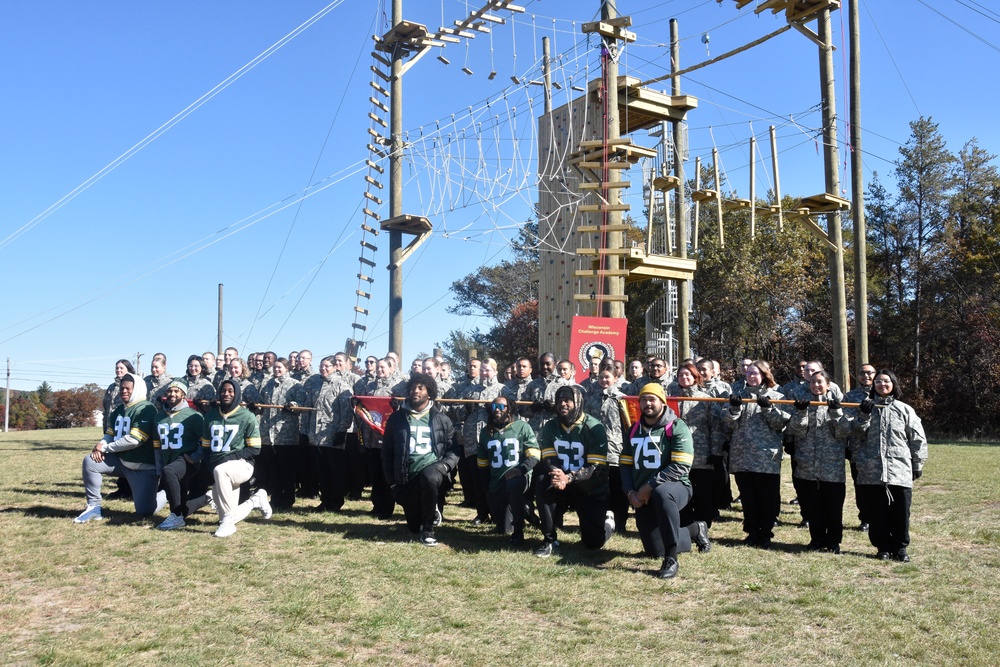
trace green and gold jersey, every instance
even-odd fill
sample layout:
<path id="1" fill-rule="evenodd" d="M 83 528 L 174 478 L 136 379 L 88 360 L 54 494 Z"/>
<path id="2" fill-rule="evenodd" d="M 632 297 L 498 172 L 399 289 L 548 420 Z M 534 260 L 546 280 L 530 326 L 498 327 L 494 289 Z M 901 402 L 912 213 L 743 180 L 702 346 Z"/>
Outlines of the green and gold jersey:
<path id="1" fill-rule="evenodd" d="M 178 411 L 173 413 L 160 412 L 155 435 L 153 441 L 153 448 L 161 450 L 161 461 L 164 466 L 168 464 L 185 454 L 193 454 L 198 450 L 204 427 L 204 417 L 198 412 L 187 406 Z"/>
<path id="2" fill-rule="evenodd" d="M 682 420 L 676 419 L 669 423 L 648 428 L 641 420 L 630 429 L 629 436 L 623 443 L 623 449 L 620 457 L 621 473 L 623 477 L 630 474 L 632 482 L 631 489 L 637 490 L 647 483 L 654 487 L 665 481 L 674 480 L 690 486 L 688 472 L 693 462 L 694 452 L 691 432 Z"/>
<path id="3" fill-rule="evenodd" d="M 120 459 L 128 462 L 153 465 L 155 461 L 151 439 L 155 432 L 157 411 L 153 404 L 146 400 L 142 400 L 128 405 L 119 405 L 110 415 L 105 433 L 114 442 L 129 434 L 140 443 L 136 448 L 116 452 Z"/>
<path id="4" fill-rule="evenodd" d="M 542 459 L 567 473 L 573 473 L 587 466 L 593 466 L 606 469 L 603 474 L 595 475 L 594 481 L 586 483 L 588 495 L 599 495 L 606 494 L 609 488 L 606 474 L 608 445 L 606 429 L 601 422 L 589 415 L 583 414 L 573 425 L 567 428 L 561 424 L 558 418 L 548 421 L 539 432 L 538 439 Z"/>
<path id="5" fill-rule="evenodd" d="M 511 469 L 516 467 L 529 458 L 540 459 L 540 452 L 534 433 L 526 421 L 513 421 L 501 429 L 485 428 L 481 431 L 477 451 L 477 466 L 481 469 L 489 469 L 490 474 L 489 491 L 494 492 L 502 490 L 504 485 L 504 475 Z"/>
<path id="6" fill-rule="evenodd" d="M 409 438 L 406 464 L 407 466 L 408 479 L 412 479 L 425 468 L 438 460 L 432 442 L 430 422 L 430 413 L 429 407 L 420 413 L 407 412 L 407 417 L 409 429 Z"/>
<path id="7" fill-rule="evenodd" d="M 229 413 L 222 413 L 219 408 L 213 408 L 205 417 L 201 440 L 202 448 L 206 448 L 210 463 L 216 464 L 228 458 L 233 452 L 237 452 L 245 448 L 257 450 L 261 447 L 260 431 L 257 419 L 249 410 L 239 406 Z"/>

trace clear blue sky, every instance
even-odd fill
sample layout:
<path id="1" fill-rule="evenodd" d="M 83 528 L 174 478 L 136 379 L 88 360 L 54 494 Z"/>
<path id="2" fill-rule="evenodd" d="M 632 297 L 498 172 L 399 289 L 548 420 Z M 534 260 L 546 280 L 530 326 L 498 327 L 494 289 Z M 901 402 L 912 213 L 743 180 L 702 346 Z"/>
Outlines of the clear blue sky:
<path id="1" fill-rule="evenodd" d="M 57 389 L 111 380 L 114 360 L 141 352 L 144 374 L 154 351 L 166 352 L 171 373 L 181 373 L 186 355 L 215 348 L 217 284 L 225 283 L 225 343 L 246 350 L 311 348 L 317 357 L 339 350 L 352 330 L 368 119 L 372 32 L 382 33 L 385 17 L 374 2 L 8 2 L 0 4 L 0 262 L 6 287 L 0 313 L 0 357 L 13 359 L 12 388 L 32 389 L 45 379 Z M 404 77 L 404 117 L 413 156 L 406 168 L 405 212 L 428 215 L 437 232 L 405 266 L 404 358 L 429 351 L 454 328 L 489 327 L 489 322 L 446 315 L 451 281 L 508 256 L 507 245 L 535 202 L 535 118 L 542 109 L 542 88 L 510 80 L 538 78 L 541 37 L 551 37 L 557 57 L 555 105 L 566 103 L 571 86 L 599 76 L 597 43 L 580 35 L 580 25 L 598 15 L 597 1 L 537 0 L 493 33 L 446 49 L 447 67 L 430 53 Z M 866 178 L 877 170 L 887 182 L 911 120 L 932 115 L 953 151 L 974 136 L 987 151 L 1000 152 L 995 71 L 1000 63 L 1000 17 L 994 5 L 983 0 L 867 0 L 861 5 Z M 765 44 L 685 78 L 683 90 L 701 100 L 689 117 L 691 158 L 720 148 L 725 176 L 746 196 L 749 134 L 766 139 L 768 124 L 778 125 L 782 192 L 806 196 L 823 191 L 822 163 L 816 139 L 819 125 L 817 47 L 791 30 Z M 622 73 L 648 80 L 667 72 L 668 19 L 679 18 L 683 67 L 720 54 L 780 28 L 784 19 L 712 0 L 619 1 L 619 13 L 631 15 L 639 39 L 622 54 Z M 387 245 L 382 235 L 366 352 L 384 354 L 387 343 Z M 405 1 L 405 17 L 435 29 L 480 6 L 478 2 Z M 847 11 L 834 13 L 838 114 L 846 118 Z M 187 113 L 186 108 L 323 10 L 329 10 L 255 67 Z M 757 188 L 761 196 L 771 184 L 769 147 L 762 141 Z M 630 192 L 634 210 L 641 210 L 641 189 Z"/>

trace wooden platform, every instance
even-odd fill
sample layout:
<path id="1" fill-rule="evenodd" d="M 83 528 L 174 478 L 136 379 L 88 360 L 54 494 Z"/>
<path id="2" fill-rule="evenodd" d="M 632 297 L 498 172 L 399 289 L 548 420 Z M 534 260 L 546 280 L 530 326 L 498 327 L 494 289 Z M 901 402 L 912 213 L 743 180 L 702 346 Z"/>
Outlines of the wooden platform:
<path id="1" fill-rule="evenodd" d="M 719 198 L 719 194 L 717 190 L 699 189 L 701 190 L 695 190 L 690 193 L 692 200 L 696 202 L 701 203 L 708 201 L 713 201 L 713 202 Z"/>
<path id="2" fill-rule="evenodd" d="M 408 234 L 419 235 L 427 233 L 432 230 L 432 224 L 426 217 L 406 214 L 380 221 L 380 226 L 382 230 L 396 230 Z"/>
<path id="3" fill-rule="evenodd" d="M 773 14 L 784 12 L 789 23 L 796 22 L 807 22 L 815 17 L 819 13 L 825 9 L 835 10 L 840 8 L 841 4 L 840 0 L 764 0 L 755 7 L 754 11 L 757 15 L 769 10 Z M 738 10 L 756 1 L 754 0 L 734 0 Z M 717 0 L 720 4 L 725 0 Z"/>
<path id="4" fill-rule="evenodd" d="M 661 121 L 684 121 L 687 111 L 698 107 L 697 98 L 687 95 L 673 96 L 640 86 L 641 81 L 638 77 L 618 76 L 618 83 L 620 118 L 620 134 L 624 136 L 638 130 L 654 127 Z M 597 91 L 602 83 L 600 79 L 594 79 L 588 83 L 588 91 L 592 93 Z"/>
<path id="5" fill-rule="evenodd" d="M 797 209 L 808 209 L 809 214 L 827 213 L 850 209 L 851 205 L 849 200 L 827 193 L 821 193 L 809 197 L 803 198 L 793 206 Z"/>
<path id="6" fill-rule="evenodd" d="M 626 162 L 630 164 L 635 164 L 642 158 L 656 158 L 657 150 L 633 144 L 628 137 L 623 140 L 609 142 L 607 154 L 608 159 Z M 579 166 L 585 163 L 602 162 L 605 157 L 603 142 L 599 140 L 581 142 L 579 150 L 569 155 L 566 164 Z"/>
<path id="7" fill-rule="evenodd" d="M 630 272 L 626 279 L 626 283 L 652 279 L 692 280 L 697 266 L 697 261 L 693 259 L 656 255 L 647 255 L 643 248 L 630 248 L 629 253 L 625 258 L 625 268 Z"/>
<path id="8" fill-rule="evenodd" d="M 653 188 L 660 191 L 667 191 L 675 189 L 679 186 L 680 180 L 678 177 L 671 175 L 659 176 L 653 179 Z"/>

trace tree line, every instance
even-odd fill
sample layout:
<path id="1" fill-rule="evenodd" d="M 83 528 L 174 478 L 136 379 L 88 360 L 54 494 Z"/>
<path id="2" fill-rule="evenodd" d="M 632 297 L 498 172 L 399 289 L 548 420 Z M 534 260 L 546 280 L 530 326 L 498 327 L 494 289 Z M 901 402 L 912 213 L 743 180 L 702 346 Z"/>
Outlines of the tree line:
<path id="1" fill-rule="evenodd" d="M 11 391 L 9 427 L 15 430 L 31 430 L 51 428 L 70 428 L 98 425 L 94 411 L 100 412 L 102 408 L 103 389 L 94 383 L 75 388 L 55 391 L 44 381 L 35 391 Z M 4 419 L 5 404 L 0 403 L 0 420 Z"/>

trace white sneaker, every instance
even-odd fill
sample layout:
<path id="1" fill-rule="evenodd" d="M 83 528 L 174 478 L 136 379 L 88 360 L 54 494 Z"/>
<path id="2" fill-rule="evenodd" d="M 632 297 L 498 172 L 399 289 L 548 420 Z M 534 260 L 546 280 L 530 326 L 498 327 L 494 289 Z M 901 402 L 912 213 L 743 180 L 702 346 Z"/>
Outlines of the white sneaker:
<path id="1" fill-rule="evenodd" d="M 224 538 L 231 536 L 237 532 L 236 523 L 229 519 L 223 519 L 220 523 L 219 527 L 214 534 L 215 537 Z"/>
<path id="2" fill-rule="evenodd" d="M 615 532 L 616 524 L 614 515 L 611 510 L 608 510 L 604 524 L 605 536 L 605 541 L 609 541 Z"/>
<path id="3" fill-rule="evenodd" d="M 98 521 L 103 520 L 101 505 L 88 505 L 88 507 L 79 515 L 74 519 L 74 523 L 86 523 L 92 521 Z"/>
<path id="4" fill-rule="evenodd" d="M 435 509 L 435 514 L 433 522 L 434 527 L 440 526 L 443 520 L 443 516 L 440 509 Z"/>
<path id="5" fill-rule="evenodd" d="M 269 502 L 266 490 L 264 489 L 259 489 L 253 496 L 255 505 L 262 513 L 264 519 L 270 519 L 272 516 L 272 508 Z"/>
<path id="6" fill-rule="evenodd" d="M 156 527 L 161 530 L 172 530 L 182 528 L 186 525 L 185 520 L 183 516 L 170 513 L 163 522 Z"/>

